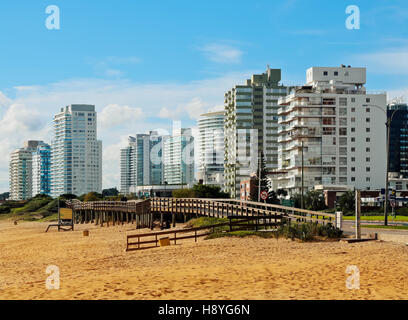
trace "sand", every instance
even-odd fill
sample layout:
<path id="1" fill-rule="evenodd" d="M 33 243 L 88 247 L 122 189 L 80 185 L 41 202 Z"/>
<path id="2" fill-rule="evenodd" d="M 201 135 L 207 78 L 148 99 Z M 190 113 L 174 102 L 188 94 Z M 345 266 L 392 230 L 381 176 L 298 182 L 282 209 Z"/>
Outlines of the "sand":
<path id="1" fill-rule="evenodd" d="M 224 238 L 212 240 L 187 240 L 175 246 L 128 252 L 123 252 L 126 245 L 126 234 L 138 232 L 130 225 L 100 228 L 93 225 L 79 225 L 74 232 L 58 232 L 54 229 L 44 234 L 47 223 L 31 222 L 22 222 L 15 226 L 11 221 L 0 221 L 0 299 L 292 299 L 408 299 L 408 247 L 403 244 L 373 241 L 351 244 L 336 242 L 323 242 L 305 243 L 283 239 L 239 238 Z M 60 269 L 60 288 L 56 290 L 46 290 L 46 267 L 54 264 Z M 360 269 L 360 289 L 347 289 L 346 284 L 346 267 L 355 264 Z M 90 229 L 90 236 L 85 238 L 82 234 L 83 229 Z"/>

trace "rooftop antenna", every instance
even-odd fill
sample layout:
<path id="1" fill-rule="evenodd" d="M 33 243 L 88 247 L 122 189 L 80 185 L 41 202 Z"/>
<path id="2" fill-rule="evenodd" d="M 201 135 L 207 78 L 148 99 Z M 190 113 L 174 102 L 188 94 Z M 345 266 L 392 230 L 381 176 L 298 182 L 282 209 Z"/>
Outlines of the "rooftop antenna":
<path id="1" fill-rule="evenodd" d="M 271 75 L 271 71 L 270 66 L 271 65 L 267 64 L 267 73 L 268 81 L 270 81 Z"/>

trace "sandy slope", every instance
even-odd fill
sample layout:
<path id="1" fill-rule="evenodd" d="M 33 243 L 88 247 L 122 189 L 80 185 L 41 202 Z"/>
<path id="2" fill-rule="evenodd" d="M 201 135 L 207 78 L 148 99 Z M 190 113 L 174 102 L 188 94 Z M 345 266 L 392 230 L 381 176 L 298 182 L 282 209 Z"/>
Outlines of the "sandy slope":
<path id="1" fill-rule="evenodd" d="M 301 243 L 297 241 L 253 238 L 239 239 L 226 238 L 207 241 L 202 240 L 197 243 L 186 241 L 181 245 L 124 253 L 126 232 L 132 229 L 132 225 L 103 228 L 82 225 L 74 232 L 58 232 L 54 230 L 45 234 L 46 223 L 21 223 L 15 227 L 11 222 L 1 221 L 0 226 L 0 298 L 5 299 L 408 299 L 408 245 L 380 242 L 368 242 L 356 244 L 335 243 Z M 47 290 L 45 286 L 46 275 L 45 270 L 48 265 L 57 265 L 60 269 L 60 290 Z M 347 265 L 357 265 L 360 270 L 360 290 L 350 290 L 346 288 L 346 269 Z M 90 237 L 83 237 L 81 229 L 90 229 Z"/>

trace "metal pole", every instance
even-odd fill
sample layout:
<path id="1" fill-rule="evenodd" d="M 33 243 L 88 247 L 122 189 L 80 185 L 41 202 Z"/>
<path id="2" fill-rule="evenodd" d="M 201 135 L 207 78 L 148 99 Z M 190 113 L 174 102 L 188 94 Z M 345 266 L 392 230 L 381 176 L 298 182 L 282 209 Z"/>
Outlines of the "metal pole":
<path id="1" fill-rule="evenodd" d="M 259 158 L 258 165 L 258 202 L 260 202 L 261 185 L 261 158 L 259 153 L 258 158 Z"/>
<path id="2" fill-rule="evenodd" d="M 384 225 L 387 226 L 388 224 L 388 188 L 389 180 L 388 176 L 389 166 L 389 154 L 390 134 L 390 129 L 391 119 L 387 118 L 386 126 L 387 130 L 386 129 L 387 135 L 386 154 L 386 179 L 385 192 L 384 211 Z"/>
<path id="3" fill-rule="evenodd" d="M 356 229 L 355 231 L 356 239 L 361 239 L 361 224 L 360 220 L 361 208 L 361 192 L 360 190 L 356 190 L 355 195 L 355 225 Z"/>
<path id="4" fill-rule="evenodd" d="M 302 161 L 301 168 L 301 208 L 304 209 L 304 143 L 302 138 L 301 143 L 301 163 Z"/>

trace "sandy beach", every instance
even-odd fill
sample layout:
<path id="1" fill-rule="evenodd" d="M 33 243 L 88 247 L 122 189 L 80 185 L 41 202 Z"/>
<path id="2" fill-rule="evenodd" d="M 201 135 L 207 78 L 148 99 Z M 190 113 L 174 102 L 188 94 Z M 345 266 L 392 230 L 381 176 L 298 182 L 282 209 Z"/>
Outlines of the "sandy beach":
<path id="1" fill-rule="evenodd" d="M 129 252 L 125 252 L 126 234 L 139 232 L 131 225 L 99 228 L 92 225 L 79 225 L 74 232 L 58 232 L 54 229 L 47 233 L 43 233 L 49 223 L 21 222 L 16 226 L 10 221 L 0 221 L 0 299 L 292 299 L 408 299 L 408 245 L 388 242 L 369 242 L 350 244 L 338 242 L 322 242 L 304 243 L 282 239 L 238 238 L 226 238 L 194 241 L 188 240 L 174 246 Z M 45 271 L 49 265 L 59 266 L 60 274 L 60 288 L 56 290 L 46 290 L 45 281 L 48 276 Z M 360 271 L 360 289 L 347 289 L 346 284 L 347 275 L 346 268 L 350 265 L 356 265 Z M 90 229 L 90 236 L 85 238 L 82 234 L 83 229 Z"/>

